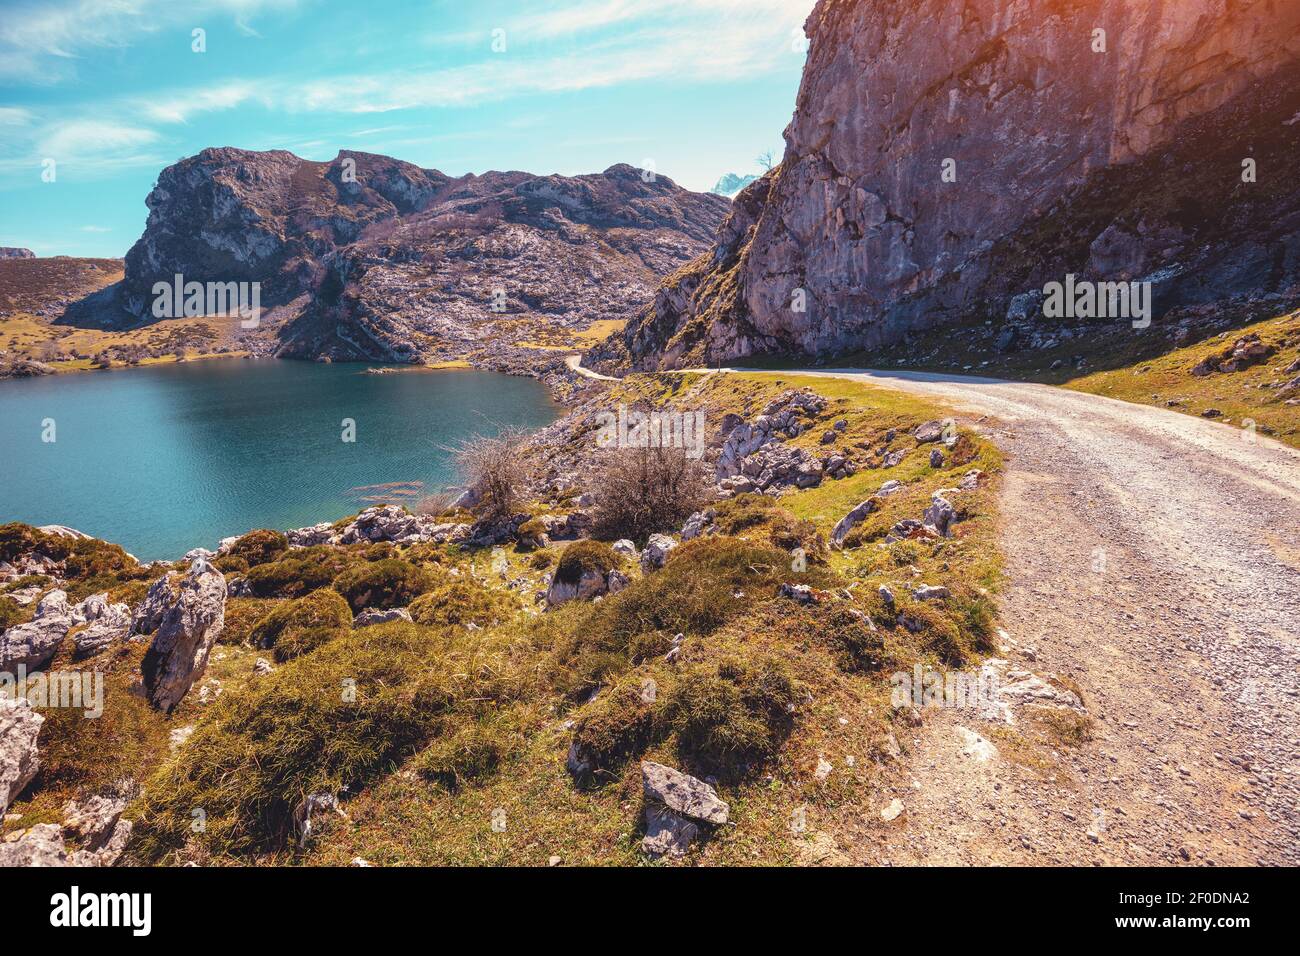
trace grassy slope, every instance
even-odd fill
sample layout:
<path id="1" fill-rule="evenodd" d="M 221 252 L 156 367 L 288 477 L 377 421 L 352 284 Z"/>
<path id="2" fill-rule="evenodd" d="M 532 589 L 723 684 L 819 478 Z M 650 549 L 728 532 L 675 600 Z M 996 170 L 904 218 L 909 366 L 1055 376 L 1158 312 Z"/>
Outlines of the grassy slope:
<path id="1" fill-rule="evenodd" d="M 225 316 L 163 320 L 137 329 L 110 331 L 53 324 L 51 317 L 37 314 L 40 310 L 62 312 L 62 306 L 122 279 L 122 260 L 61 257 L 0 261 L 0 362 L 11 357 L 48 361 L 52 349 L 62 357 L 50 363 L 56 371 L 83 371 L 92 368 L 92 357 L 106 349 L 122 349 L 141 353 L 139 364 L 176 362 L 176 350 L 183 350 L 190 359 L 212 356 L 220 346 L 230 347 L 239 328 L 237 316 Z M 234 356 L 245 353 L 233 350 L 222 354 Z"/>
<path id="2" fill-rule="evenodd" d="M 1284 392 L 1271 386 L 1293 380 L 1297 374 L 1282 371 L 1300 358 L 1300 311 L 1246 326 L 1152 358 L 1139 360 L 1127 366 L 1088 374 L 1065 383 L 1068 388 L 1144 404 L 1159 405 L 1197 416 L 1209 409 L 1218 409 L 1223 415 L 1217 420 L 1247 428 L 1253 422 L 1257 431 L 1300 448 L 1300 388 Z M 1235 372 L 1195 376 L 1189 371 L 1207 357 L 1218 353 L 1246 334 L 1257 334 L 1262 342 L 1276 349 L 1273 355 L 1261 363 Z"/>
<path id="3" fill-rule="evenodd" d="M 503 581 L 524 576 L 530 583 L 506 603 L 525 610 L 484 631 L 392 624 L 337 637 L 264 678 L 252 677 L 252 661 L 271 652 L 246 645 L 248 635 L 285 597 L 228 601 L 226 631 L 201 684 L 222 685 L 216 703 L 200 703 L 197 686 L 172 717 L 157 715 L 129 692 L 137 661 L 124 651 L 96 662 L 114 671 L 104 718 L 51 721 L 41 743 L 48 755 L 46 775 L 12 809 L 24 816 L 5 830 L 57 818 L 64 801 L 104 790 L 128 770 L 147 780 L 145 796 L 127 812 L 139 821 L 134 852 L 138 860 L 343 864 L 360 855 L 374 864 L 469 863 L 545 865 L 552 855 L 567 863 L 641 864 L 639 759 L 646 757 L 706 773 L 685 730 L 670 722 L 675 690 L 693 675 L 708 693 L 732 660 L 785 675 L 798 687 L 794 720 L 771 743 L 770 757 L 718 784 L 734 820 L 691 854 L 689 864 L 799 863 L 827 858 L 827 847 L 852 847 L 865 819 L 879 820 L 877 791 L 892 736 L 907 741 L 888 702 L 888 674 L 915 661 L 974 660 L 989 641 L 998 570 L 994 497 L 1000 460 L 996 449 L 963 427 L 955 464 L 931 470 L 928 446 L 915 447 L 895 469 L 861 469 L 856 476 L 772 500 L 746 499 L 719 506 L 737 544 L 710 536 L 717 547 L 752 549 L 739 568 L 723 574 L 701 563 L 712 544 L 679 553 L 670 567 L 645 580 L 629 565 L 634 584 L 617 597 L 541 615 L 528 600 L 562 546 L 538 553 L 469 551 L 454 546 L 354 547 L 336 553 L 337 571 L 397 554 L 443 581 L 468 581 L 506 597 Z M 711 430 L 728 410 L 754 417 L 782 389 L 809 386 L 832 402 L 798 442 L 823 451 L 819 437 L 839 417 L 850 422 L 836 446 L 879 445 L 886 430 L 898 430 L 893 448 L 913 449 L 909 429 L 946 411 L 916 398 L 851 382 L 784 374 L 638 376 L 616 385 L 609 399 L 707 408 Z M 579 789 L 563 767 L 574 732 L 621 700 L 615 692 L 649 678 L 660 687 L 654 739 L 634 745 L 597 788 Z M 352 784 L 345 796 L 348 820 L 328 814 L 318 842 L 305 854 L 249 835 L 250 819 L 230 810 L 231 802 L 266 797 L 282 816 L 284 802 L 340 781 Z M 901 517 L 919 517 L 931 494 L 976 467 L 993 480 L 956 498 L 965 515 L 951 540 L 884 545 L 879 536 Z M 893 477 L 907 483 L 865 526 L 867 540 L 843 552 L 818 552 L 810 532 L 824 537 L 842 513 Z M 880 661 L 870 666 L 845 663 L 851 606 L 881 623 Z M 778 580 L 803 581 L 838 592 L 811 610 L 774 597 Z M 78 585 L 138 599 L 145 582 L 129 567 Z M 916 635 L 895 626 L 875 592 L 887 583 L 924 626 Z M 909 584 L 946 584 L 955 595 L 947 604 L 920 606 L 908 596 Z M 339 680 L 356 676 L 366 709 L 338 711 Z M 680 665 L 664 664 L 661 642 L 678 628 L 687 634 Z M 786 568 L 793 539 L 804 541 L 815 558 L 806 573 Z M 411 709 L 410 738 L 393 743 L 393 707 Z M 172 729 L 195 723 L 195 736 L 173 755 L 165 745 Z M 209 809 L 210 834 L 191 837 L 192 807 Z M 97 758 L 131 740 L 131 767 Z M 813 772 L 823 758 L 835 769 L 821 782 Z M 496 810 L 506 811 L 503 833 L 490 825 Z M 460 783 L 428 771 L 453 767 Z M 806 833 L 791 828 L 797 813 L 806 819 Z M 590 686 L 607 688 L 586 703 Z M 636 646 L 658 647 L 641 658 Z M 504 577 L 492 566 L 505 557 Z"/>
<path id="4" fill-rule="evenodd" d="M 486 781 L 451 792 L 403 769 L 389 776 L 348 805 L 350 823 L 335 826 L 303 862 L 341 866 L 357 855 L 377 865 L 454 864 L 546 865 L 552 855 L 569 864 L 640 864 L 640 764 L 632 759 L 617 779 L 591 792 L 577 789 L 563 766 L 572 735 L 567 722 L 582 718 L 583 709 L 557 697 L 543 705 L 538 723 L 517 757 Z M 848 674 L 833 666 L 815 636 L 824 625 L 784 603 L 766 604 L 706 638 L 691 638 L 716 652 L 724 648 L 748 659 L 768 652 L 787 662 L 811 691 L 811 701 L 775 760 L 758 777 L 719 789 L 731 805 L 733 825 L 721 830 L 689 860 L 712 865 L 789 864 L 817 860 L 825 837 L 859 828 L 864 815 L 877 819 L 873 790 L 881 771 L 873 756 L 882 753 L 892 726 L 887 684 L 880 675 Z M 850 441 L 943 415 L 943 410 L 912 397 L 847 382 L 794 375 L 670 376 L 638 377 L 616 398 L 669 400 L 752 414 L 781 389 L 808 386 L 835 401 L 823 417 L 826 426 L 839 417 L 851 418 Z M 830 555 L 830 566 L 859 595 L 871 594 L 883 582 L 899 591 L 904 582 L 944 583 L 956 590 L 995 589 L 999 572 L 992 490 L 980 490 L 957 539 L 927 548 L 869 546 Z M 892 477 L 908 482 L 908 491 L 889 498 L 880 524 L 919 514 L 933 490 L 953 484 L 952 472 L 930 470 L 927 452 L 913 454 L 889 472 L 867 469 L 848 479 L 782 497 L 780 502 L 798 517 L 812 519 L 823 536 L 841 515 Z M 978 442 L 978 456 L 955 471 L 976 467 L 996 473 L 1000 457 L 990 444 Z M 644 756 L 680 766 L 672 741 L 665 741 Z M 827 781 L 817 782 L 812 772 L 823 757 L 836 766 Z M 506 811 L 506 831 L 493 832 L 490 819 L 497 809 Z M 796 443 L 816 446 L 824 427 L 811 429 Z M 801 836 L 791 828 L 797 810 L 802 810 L 808 831 Z M 741 533 L 762 541 L 764 526 Z"/>

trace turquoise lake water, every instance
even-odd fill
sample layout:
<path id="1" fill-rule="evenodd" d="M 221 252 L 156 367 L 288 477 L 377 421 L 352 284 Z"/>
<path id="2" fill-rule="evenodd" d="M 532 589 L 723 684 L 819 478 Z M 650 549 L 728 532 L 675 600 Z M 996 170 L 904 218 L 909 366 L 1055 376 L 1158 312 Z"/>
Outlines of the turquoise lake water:
<path id="1" fill-rule="evenodd" d="M 0 520 L 66 525 L 121 545 L 140 559 L 177 558 L 193 547 L 215 548 L 220 538 L 258 527 L 286 529 L 339 518 L 398 491 L 430 492 L 456 481 L 444 446 L 475 434 L 491 434 L 506 426 L 538 427 L 553 421 L 561 412 L 536 380 L 468 370 L 402 371 L 382 375 L 365 373 L 366 365 L 225 359 L 0 382 Z M 355 420 L 355 442 L 343 442 L 344 419 Z M 53 420 L 54 442 L 42 441 L 46 420 Z M 400 490 L 375 486 L 419 482 Z"/>

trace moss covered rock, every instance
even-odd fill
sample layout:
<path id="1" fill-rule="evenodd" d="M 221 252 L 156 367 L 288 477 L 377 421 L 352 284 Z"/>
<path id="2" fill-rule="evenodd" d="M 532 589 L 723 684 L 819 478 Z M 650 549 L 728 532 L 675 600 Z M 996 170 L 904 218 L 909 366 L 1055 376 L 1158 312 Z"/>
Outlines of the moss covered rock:
<path id="1" fill-rule="evenodd" d="M 415 623 L 428 626 L 451 626 L 472 624 L 483 629 L 510 618 L 520 610 L 520 606 L 511 594 L 482 586 L 476 582 L 459 578 L 448 577 L 432 589 L 414 600 L 408 609 Z"/>
<path id="2" fill-rule="evenodd" d="M 352 611 L 341 595 L 328 588 L 323 588 L 277 607 L 259 621 L 249 632 L 249 641 L 258 647 L 272 649 L 276 660 L 282 662 L 301 655 L 348 632 L 352 623 Z"/>
<path id="3" fill-rule="evenodd" d="M 390 608 L 407 606 L 417 597 L 435 586 L 435 577 L 423 568 L 402 560 L 389 558 L 366 563 L 349 568 L 337 577 L 333 584 L 334 589 L 344 597 L 355 612 L 367 608 Z"/>
<path id="4" fill-rule="evenodd" d="M 287 537 L 281 532 L 265 529 L 257 529 L 244 534 L 233 543 L 223 556 L 245 561 L 249 567 L 275 560 L 288 550 Z"/>

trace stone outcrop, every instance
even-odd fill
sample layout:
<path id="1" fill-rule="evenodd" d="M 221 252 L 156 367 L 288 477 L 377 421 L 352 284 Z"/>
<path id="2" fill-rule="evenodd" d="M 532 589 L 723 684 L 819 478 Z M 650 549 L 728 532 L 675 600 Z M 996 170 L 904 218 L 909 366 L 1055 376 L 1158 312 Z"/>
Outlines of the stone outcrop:
<path id="1" fill-rule="evenodd" d="M 454 177 L 388 157 L 345 150 L 330 162 L 307 161 L 289 152 L 210 148 L 164 169 L 149 197 L 147 228 L 126 255 L 124 280 L 70 307 L 64 318 L 72 323 L 136 324 L 153 321 L 154 284 L 181 275 L 188 282 L 259 282 L 263 313 L 258 327 L 240 331 L 242 347 L 289 357 L 399 362 L 487 356 L 518 341 L 538 341 L 529 331 L 586 329 L 593 321 L 615 319 L 650 300 L 660 279 L 705 250 L 730 203 L 723 197 L 681 189 L 670 179 L 624 165 L 575 177 L 498 171 Z"/>
<path id="2" fill-rule="evenodd" d="M 643 790 L 646 798 L 664 805 L 670 809 L 685 816 L 713 824 L 725 824 L 729 818 L 729 805 L 720 799 L 712 787 L 692 776 L 662 764 L 646 761 L 642 765 Z"/>
<path id="3" fill-rule="evenodd" d="M 55 654 L 69 630 L 76 622 L 65 592 L 56 588 L 46 594 L 38 603 L 32 621 L 9 628 L 0 635 L 0 669 L 12 671 L 21 665 L 30 671 L 44 667 Z"/>
<path id="4" fill-rule="evenodd" d="M 395 621 L 412 622 L 411 613 L 405 608 L 395 608 L 389 609 L 369 608 L 362 611 L 354 617 L 352 624 L 353 629 L 357 629 Z"/>
<path id="5" fill-rule="evenodd" d="M 720 825 L 729 822 L 729 805 L 719 798 L 714 788 L 692 776 L 662 764 L 646 761 L 641 764 L 645 806 L 646 833 L 642 843 L 643 852 L 651 856 L 683 856 L 701 833 L 701 824 Z"/>
<path id="6" fill-rule="evenodd" d="M 595 568 L 584 570 L 576 582 L 560 580 L 557 574 L 552 580 L 545 594 L 546 607 L 551 608 L 575 600 L 592 600 L 603 595 L 617 593 L 627 586 L 629 579 L 617 568 L 602 572 Z"/>
<path id="7" fill-rule="evenodd" d="M 40 765 L 37 741 L 44 718 L 33 710 L 27 700 L 0 696 L 0 815 L 7 811 L 9 806 L 22 790 L 34 779 Z"/>
<path id="8" fill-rule="evenodd" d="M 131 629 L 132 615 L 126 603 L 109 604 L 106 593 L 94 595 L 75 605 L 70 605 L 63 590 L 53 589 L 38 602 L 32 621 L 9 629 L 0 636 L 0 668 L 13 669 L 21 665 L 30 670 L 42 668 L 52 659 L 70 631 L 74 631 L 75 658 L 81 659 L 102 651 L 116 640 L 125 639 Z"/>
<path id="9" fill-rule="evenodd" d="M 592 359 L 646 369 L 696 366 L 763 352 L 832 353 L 889 346 L 922 329 L 957 321 L 1013 351 L 1022 329 L 1042 324 L 1042 287 L 1073 273 L 1090 280 L 1151 281 L 1156 313 L 1215 302 L 1300 295 L 1300 186 L 1292 175 L 1300 128 L 1300 5 L 1269 0 L 1079 1 L 1075 3 L 923 0 L 902 5 L 858 0 L 820 0 L 805 24 L 810 49 L 781 164 L 737 195 L 710 251 L 673 276 L 636 320 L 593 352 Z M 1242 179 L 1246 158 L 1254 160 L 1254 179 Z"/>
<path id="10" fill-rule="evenodd" d="M 146 695 L 153 706 L 169 713 L 181 701 L 205 670 L 210 652 L 224 625 L 226 586 L 223 575 L 205 562 L 197 561 L 180 584 L 179 591 L 163 612 L 152 642 L 142 662 L 141 668 Z"/>
<path id="11" fill-rule="evenodd" d="M 423 542 L 441 543 L 464 540 L 472 535 L 472 526 L 463 523 L 443 522 L 432 516 L 412 514 L 397 505 L 385 505 L 365 509 L 340 531 L 323 540 L 330 543 L 349 544 L 360 542 L 388 542 L 408 544 Z M 308 531 L 312 539 L 320 537 L 314 528 L 288 532 L 290 544 L 304 540 Z M 311 543 L 323 543 L 317 539 Z"/>
<path id="12" fill-rule="evenodd" d="M 667 535 L 657 534 L 652 534 L 640 556 L 640 562 L 643 573 L 649 573 L 661 569 L 667 561 L 669 552 L 678 546 L 676 541 Z"/>
<path id="13" fill-rule="evenodd" d="M 35 254 L 29 249 L 18 247 L 0 247 L 0 259 L 28 259 L 35 258 Z"/>
<path id="14" fill-rule="evenodd" d="M 1243 370 L 1259 363 L 1272 356 L 1273 349 L 1263 343 L 1258 335 L 1252 333 L 1237 339 L 1228 347 L 1203 359 L 1190 369 L 1192 375 L 1200 377 L 1208 376 L 1216 372 L 1227 374 Z"/>
<path id="15" fill-rule="evenodd" d="M 740 493 L 816 487 L 824 478 L 841 479 L 856 474 L 857 465 L 843 452 L 833 450 L 819 455 L 784 442 L 801 435 L 827 406 L 828 400 L 809 389 L 785 391 L 769 404 L 751 423 L 733 415 L 724 422 L 722 444 L 714 467 L 721 498 Z M 821 444 L 828 445 L 838 440 L 848 422 L 842 420 L 824 434 Z"/>
<path id="16" fill-rule="evenodd" d="M 128 801 L 122 797 L 94 796 L 81 803 L 71 803 L 64 807 L 64 824 L 44 823 L 13 833 L 0 844 L 0 867 L 104 867 L 114 865 L 125 850 L 133 830 L 133 823 L 120 817 Z"/>
<path id="17" fill-rule="evenodd" d="M 840 547 L 848 536 L 850 532 L 868 516 L 879 508 L 879 499 L 874 496 L 858 504 L 836 523 L 832 531 L 829 544 L 834 548 Z"/>
<path id="18" fill-rule="evenodd" d="M 130 633 L 134 635 L 151 634 L 157 630 L 168 608 L 174 603 L 176 590 L 176 574 L 169 572 L 152 582 L 146 593 L 146 597 L 136 609 L 134 614 Z"/>
<path id="19" fill-rule="evenodd" d="M 131 629 L 133 617 L 129 607 L 126 603 L 109 603 L 105 592 L 88 598 L 75 609 L 86 623 L 85 627 L 74 632 L 75 658 L 81 659 L 95 655 L 106 649 L 115 642 L 126 639 Z"/>

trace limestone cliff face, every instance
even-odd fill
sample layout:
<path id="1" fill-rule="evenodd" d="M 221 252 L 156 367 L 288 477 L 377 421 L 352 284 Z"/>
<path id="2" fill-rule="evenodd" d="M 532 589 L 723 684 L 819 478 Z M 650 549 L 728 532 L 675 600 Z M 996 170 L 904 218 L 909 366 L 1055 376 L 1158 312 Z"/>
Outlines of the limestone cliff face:
<path id="1" fill-rule="evenodd" d="M 1096 278 L 1157 276 L 1159 301 L 1165 308 L 1246 289 L 1281 291 L 1300 276 L 1296 146 L 1300 144 L 1300 2 L 1267 0 L 820 0 L 806 24 L 810 50 L 781 165 L 741 194 L 712 251 L 666 283 L 653 306 L 601 351 L 642 367 L 679 366 L 766 351 L 832 352 L 896 341 L 912 329 L 972 318 L 1004 318 L 1011 297 L 1072 271 Z M 1241 163 L 1246 156 L 1258 159 L 1258 182 L 1243 185 Z"/>
<path id="2" fill-rule="evenodd" d="M 492 172 L 455 178 L 384 156 L 343 151 L 330 163 L 308 161 L 286 151 L 260 152 L 211 148 L 163 170 L 147 201 L 150 212 L 144 233 L 126 256 L 124 281 L 79 306 L 86 322 L 128 324 L 152 321 L 153 284 L 181 274 L 186 282 L 259 282 L 264 322 L 240 340 L 243 347 L 292 357 L 362 360 L 406 360 L 472 357 L 520 342 L 545 340 L 548 332 L 585 329 L 592 321 L 619 317 L 651 300 L 660 278 L 704 251 L 730 205 L 724 198 L 681 189 L 670 179 L 620 164 L 598 174 L 571 177 Z M 72 308 L 68 320 L 84 319 Z"/>

